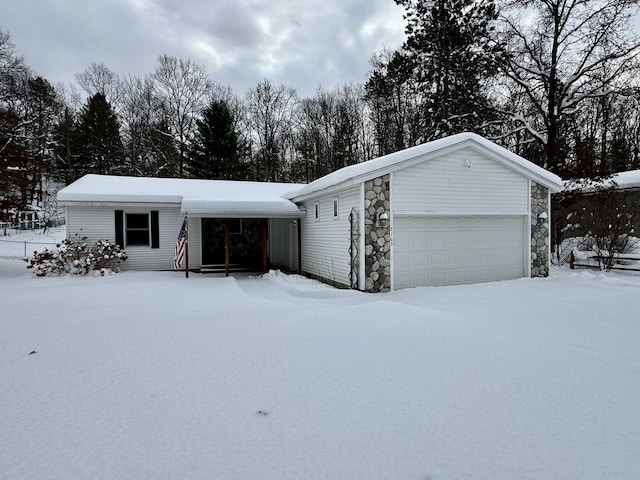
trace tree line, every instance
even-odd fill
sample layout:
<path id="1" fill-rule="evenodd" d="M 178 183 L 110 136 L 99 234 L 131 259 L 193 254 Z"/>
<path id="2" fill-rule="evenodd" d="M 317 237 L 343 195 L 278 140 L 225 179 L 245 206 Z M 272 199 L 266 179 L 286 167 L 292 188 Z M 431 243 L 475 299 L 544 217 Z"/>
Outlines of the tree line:
<path id="1" fill-rule="evenodd" d="M 42 201 L 51 180 L 67 184 L 88 173 L 123 175 L 295 182 L 308 182 L 340 168 L 462 131 L 475 131 L 565 178 L 592 177 L 640 167 L 640 93 L 638 79 L 640 44 L 632 22 L 640 0 L 393 0 L 405 9 L 406 41 L 399 49 L 378 51 L 370 58 L 371 69 L 363 84 L 346 84 L 330 89 L 319 88 L 311 97 L 301 98 L 293 88 L 262 80 L 242 95 L 211 80 L 203 67 L 189 59 L 160 55 L 154 71 L 144 76 L 119 75 L 103 64 L 93 64 L 75 76 L 76 84 L 55 87 L 32 71 L 13 46 L 9 32 L 0 29 L 0 212 Z"/>

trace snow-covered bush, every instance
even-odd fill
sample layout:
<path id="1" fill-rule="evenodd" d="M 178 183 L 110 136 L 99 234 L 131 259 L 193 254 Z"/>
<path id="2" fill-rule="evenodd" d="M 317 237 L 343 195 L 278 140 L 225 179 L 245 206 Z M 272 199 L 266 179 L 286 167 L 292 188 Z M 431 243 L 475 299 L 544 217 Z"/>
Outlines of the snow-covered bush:
<path id="1" fill-rule="evenodd" d="M 93 261 L 92 266 L 93 270 L 99 270 L 103 271 L 107 269 L 115 271 L 119 271 L 119 264 L 127 259 L 128 257 L 125 252 L 121 250 L 119 246 L 106 240 L 98 240 L 93 247 L 91 252 Z"/>
<path id="2" fill-rule="evenodd" d="M 617 184 L 611 178 L 599 180 L 591 180 L 587 183 L 568 184 L 563 191 L 555 197 L 555 210 L 554 231 L 557 231 L 555 241 L 560 244 L 556 251 L 555 260 L 560 263 L 567 259 L 571 252 L 592 252 L 589 254 L 598 260 L 598 266 L 607 271 L 612 268 L 620 256 L 631 252 L 635 247 L 636 230 L 640 225 L 640 204 L 637 198 L 638 193 L 617 189 Z M 563 249 L 564 239 L 569 237 L 580 238 L 579 244 L 568 249 Z"/>
<path id="3" fill-rule="evenodd" d="M 34 252 L 33 257 L 25 259 L 28 269 L 34 269 L 36 276 L 45 276 L 49 274 L 63 274 L 86 275 L 91 272 L 96 272 L 103 276 L 108 270 L 119 271 L 119 264 L 128 258 L 125 252 L 118 246 L 106 240 L 99 240 L 91 246 L 85 236 L 77 240 L 66 239 L 56 245 L 56 250 L 45 249 L 41 252 Z"/>

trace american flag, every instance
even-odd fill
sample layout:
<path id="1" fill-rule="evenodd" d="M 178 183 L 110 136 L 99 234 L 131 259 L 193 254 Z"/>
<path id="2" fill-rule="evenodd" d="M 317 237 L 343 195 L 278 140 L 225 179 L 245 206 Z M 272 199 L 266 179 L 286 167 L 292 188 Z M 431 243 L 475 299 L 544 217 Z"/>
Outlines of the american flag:
<path id="1" fill-rule="evenodd" d="M 175 250 L 174 261 L 174 269 L 179 269 L 181 266 L 184 257 L 186 245 L 187 225 L 187 217 L 185 217 L 177 239 Z"/>

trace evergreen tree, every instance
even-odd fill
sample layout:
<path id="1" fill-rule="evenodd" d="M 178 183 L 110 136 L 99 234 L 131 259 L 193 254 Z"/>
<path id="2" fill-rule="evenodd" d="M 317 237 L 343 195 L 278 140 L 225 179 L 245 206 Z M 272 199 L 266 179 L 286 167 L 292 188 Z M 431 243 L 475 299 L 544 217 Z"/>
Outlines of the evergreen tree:
<path id="1" fill-rule="evenodd" d="M 30 160 L 26 173 L 28 181 L 27 201 L 39 204 L 42 202 L 44 192 L 43 183 L 52 172 L 54 165 L 52 151 L 53 132 L 56 120 L 62 108 L 62 104 L 53 87 L 49 82 L 41 77 L 28 79 L 26 86 L 26 100 L 24 104 L 24 111 L 25 119 L 29 119 L 25 128 L 25 146 L 27 155 Z"/>
<path id="2" fill-rule="evenodd" d="M 494 39 L 494 23 L 498 15 L 493 0 L 394 0 L 408 11 L 405 15 L 407 40 L 404 46 L 414 70 L 414 75 L 424 98 L 423 109 L 423 140 L 428 140 L 463 131 L 480 131 L 491 116 L 485 80 L 496 72 L 499 49 Z"/>
<path id="3" fill-rule="evenodd" d="M 78 172 L 79 166 L 80 141 L 76 118 L 72 110 L 67 106 L 53 129 L 53 148 L 54 159 L 53 178 L 63 181 L 67 185 L 73 182 L 81 176 Z"/>
<path id="4" fill-rule="evenodd" d="M 121 174 L 123 162 L 122 154 L 123 148 L 119 128 L 119 123 L 115 112 L 102 93 L 97 93 L 90 97 L 80 113 L 78 124 L 78 132 L 81 145 L 81 158 L 76 173 L 81 176 L 87 173 L 106 174 Z"/>
<path id="5" fill-rule="evenodd" d="M 197 127 L 188 170 L 192 178 L 215 179 L 246 179 L 246 167 L 240 160 L 238 153 L 239 141 L 235 126 L 235 121 L 227 104 L 222 100 L 213 100 L 203 111 L 202 118 L 197 121 Z"/>
<path id="6" fill-rule="evenodd" d="M 24 173 L 27 162 L 24 150 L 21 144 L 15 141 L 14 131 L 20 123 L 20 118 L 12 111 L 0 109 L 0 172 L 3 172 L 0 176 L 0 221 L 9 221 L 13 212 L 17 209 L 24 209 L 26 205 L 26 199 L 22 196 L 26 189 L 26 185 L 24 185 Z"/>
<path id="7" fill-rule="evenodd" d="M 413 73 L 414 67 L 406 52 L 385 50 L 371 59 L 372 71 L 365 85 L 367 102 L 371 110 L 371 115 L 376 143 L 376 154 L 380 156 L 398 151 L 416 144 L 420 136 L 419 112 L 421 108 L 421 100 Z"/>

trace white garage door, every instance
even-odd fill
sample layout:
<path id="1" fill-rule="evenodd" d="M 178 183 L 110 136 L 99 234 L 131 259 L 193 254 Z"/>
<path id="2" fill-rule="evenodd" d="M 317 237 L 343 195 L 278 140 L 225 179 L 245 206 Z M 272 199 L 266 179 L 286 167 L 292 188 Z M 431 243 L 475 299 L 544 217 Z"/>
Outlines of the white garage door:
<path id="1" fill-rule="evenodd" d="M 472 216 L 467 217 L 395 217 L 394 222 L 394 272 L 396 289 L 417 286 L 446 285 L 470 283 L 519 278 L 524 276 L 525 225 L 523 216 Z"/>

